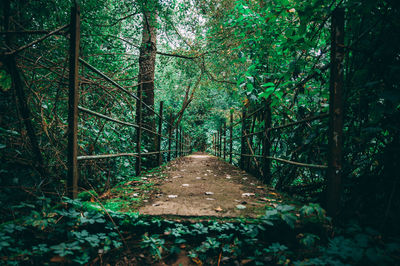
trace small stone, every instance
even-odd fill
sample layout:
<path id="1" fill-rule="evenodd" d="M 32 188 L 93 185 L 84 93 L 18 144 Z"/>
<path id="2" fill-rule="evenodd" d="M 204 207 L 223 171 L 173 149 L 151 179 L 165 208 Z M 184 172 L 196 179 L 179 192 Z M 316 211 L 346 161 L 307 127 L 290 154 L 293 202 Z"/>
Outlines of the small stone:
<path id="1" fill-rule="evenodd" d="M 138 197 L 139 196 L 138 193 L 134 193 L 133 196 L 134 197 Z"/>
<path id="2" fill-rule="evenodd" d="M 240 210 L 246 209 L 246 206 L 239 204 L 235 206 L 237 207 L 236 208 Z"/>
<path id="3" fill-rule="evenodd" d="M 243 177 L 242 180 L 247 180 L 248 178 L 247 177 Z"/>
<path id="4" fill-rule="evenodd" d="M 183 187 L 189 187 L 189 184 L 182 184 Z"/>
<path id="5" fill-rule="evenodd" d="M 168 195 L 168 198 L 177 198 L 179 196 L 177 195 Z"/>
<path id="6" fill-rule="evenodd" d="M 153 206 L 160 206 L 160 203 L 155 203 L 153 204 L 151 205 Z"/>
<path id="7" fill-rule="evenodd" d="M 243 192 L 242 197 L 248 197 L 253 196 L 256 194 L 252 193 L 244 193 Z"/>
<path id="8" fill-rule="evenodd" d="M 214 195 L 214 193 L 212 192 L 205 192 L 206 195 Z"/>
<path id="9" fill-rule="evenodd" d="M 143 200 L 143 202 L 147 203 L 149 201 L 147 200 Z"/>
<path id="10" fill-rule="evenodd" d="M 226 179 L 231 179 L 232 178 L 229 174 L 228 176 L 227 174 Z"/>
<path id="11" fill-rule="evenodd" d="M 201 177 L 196 177 L 196 180 L 201 180 L 203 178 Z"/>
<path id="12" fill-rule="evenodd" d="M 212 201 L 216 200 L 213 198 L 206 198 L 206 200 Z"/>

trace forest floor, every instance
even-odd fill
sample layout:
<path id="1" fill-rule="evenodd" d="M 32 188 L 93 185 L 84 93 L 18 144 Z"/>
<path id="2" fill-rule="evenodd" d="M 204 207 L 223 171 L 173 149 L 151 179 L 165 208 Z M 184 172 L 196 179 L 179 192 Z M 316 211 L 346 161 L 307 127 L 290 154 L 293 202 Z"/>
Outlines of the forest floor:
<path id="1" fill-rule="evenodd" d="M 154 215 L 201 216 L 232 217 L 240 217 L 255 218 L 265 213 L 265 208 L 267 204 L 273 206 L 282 201 L 281 196 L 261 183 L 259 180 L 242 170 L 214 156 L 203 153 L 195 153 L 172 162 L 164 171 L 165 177 L 162 182 L 158 184 L 158 188 L 157 193 L 154 193 L 147 203 L 139 209 L 139 214 Z"/>

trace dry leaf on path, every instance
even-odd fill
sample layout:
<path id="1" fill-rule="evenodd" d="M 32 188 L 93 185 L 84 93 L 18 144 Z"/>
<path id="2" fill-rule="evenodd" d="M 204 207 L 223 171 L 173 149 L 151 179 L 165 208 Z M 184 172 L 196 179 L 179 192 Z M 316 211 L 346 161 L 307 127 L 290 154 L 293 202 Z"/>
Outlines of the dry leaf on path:
<path id="1" fill-rule="evenodd" d="M 219 206 L 214 210 L 217 212 L 221 212 L 223 209 Z"/>

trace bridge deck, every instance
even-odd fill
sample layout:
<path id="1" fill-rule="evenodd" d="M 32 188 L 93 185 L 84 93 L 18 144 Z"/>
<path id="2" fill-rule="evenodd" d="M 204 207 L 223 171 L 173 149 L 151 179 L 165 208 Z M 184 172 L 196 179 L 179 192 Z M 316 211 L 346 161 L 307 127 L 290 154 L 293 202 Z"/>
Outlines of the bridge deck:
<path id="1" fill-rule="evenodd" d="M 153 196 L 151 200 L 144 206 L 139 209 L 140 214 L 158 215 L 201 216 L 232 217 L 249 217 L 254 218 L 264 213 L 265 207 L 268 204 L 273 206 L 281 201 L 279 195 L 264 185 L 254 177 L 238 168 L 223 161 L 214 156 L 202 153 L 196 153 L 177 160 L 167 167 L 165 171 L 167 177 L 160 186 L 159 193 Z"/>

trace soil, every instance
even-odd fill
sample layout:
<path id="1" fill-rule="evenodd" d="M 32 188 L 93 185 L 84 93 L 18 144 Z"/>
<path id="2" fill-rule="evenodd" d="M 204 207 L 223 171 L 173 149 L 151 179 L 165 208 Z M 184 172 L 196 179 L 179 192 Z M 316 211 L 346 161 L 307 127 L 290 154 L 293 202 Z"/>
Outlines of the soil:
<path id="1" fill-rule="evenodd" d="M 151 199 L 145 205 L 139 209 L 139 214 L 154 215 L 200 216 L 233 217 L 244 217 L 255 218 L 263 214 L 267 204 L 274 206 L 279 201 L 281 197 L 271 189 L 267 187 L 254 177 L 242 170 L 228 163 L 217 157 L 203 153 L 196 153 L 181 158 L 170 163 L 163 173 L 167 175 L 161 184 L 159 184 L 158 194 L 153 195 Z"/>

